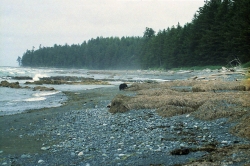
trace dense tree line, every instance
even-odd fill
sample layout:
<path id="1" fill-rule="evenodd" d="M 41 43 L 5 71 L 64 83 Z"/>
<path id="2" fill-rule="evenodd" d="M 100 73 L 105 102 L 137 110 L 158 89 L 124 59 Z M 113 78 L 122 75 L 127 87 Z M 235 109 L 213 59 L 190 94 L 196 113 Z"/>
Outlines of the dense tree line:
<path id="1" fill-rule="evenodd" d="M 24 54 L 22 58 L 22 66 L 41 67 L 84 67 L 94 69 L 103 69 L 134 68 L 138 68 L 138 60 L 139 51 L 141 40 L 139 37 L 124 37 L 120 38 L 116 37 L 105 38 L 101 37 L 97 37 L 96 39 L 91 39 L 87 42 L 85 41 L 80 45 L 76 45 L 74 44 L 70 46 L 66 44 L 62 46 L 56 44 L 52 47 L 41 47 L 36 50 L 27 50 Z"/>
<path id="2" fill-rule="evenodd" d="M 195 14 L 192 21 L 186 24 L 182 27 L 179 23 L 175 26 L 161 30 L 157 33 L 151 28 L 146 28 L 142 37 L 111 37 L 107 38 L 99 37 L 84 42 L 80 45 L 70 45 L 65 44 L 64 46 L 56 45 L 52 47 L 41 47 L 36 50 L 27 50 L 24 54 L 21 61 L 23 66 L 44 67 L 83 67 L 95 69 L 116 69 L 139 68 L 147 69 L 150 68 L 162 68 L 167 69 L 175 67 L 201 66 L 212 65 L 225 65 L 237 56 L 243 63 L 250 61 L 250 0 L 211 0 L 205 2 L 204 6 L 199 9 Z"/>

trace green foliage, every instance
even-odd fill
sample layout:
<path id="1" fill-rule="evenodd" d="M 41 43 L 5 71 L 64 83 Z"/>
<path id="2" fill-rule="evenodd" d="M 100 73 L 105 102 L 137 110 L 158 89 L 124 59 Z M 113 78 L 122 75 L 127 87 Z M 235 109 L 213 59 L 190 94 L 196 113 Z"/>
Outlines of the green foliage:
<path id="1" fill-rule="evenodd" d="M 134 69 L 138 68 L 147 69 L 167 69 L 188 67 L 187 68 L 196 70 L 200 66 L 205 66 L 205 68 L 211 68 L 211 66 L 225 66 L 237 56 L 241 62 L 245 63 L 250 61 L 250 1 L 248 0 L 209 0 L 194 14 L 193 20 L 182 27 L 179 23 L 175 26 L 161 30 L 157 33 L 151 28 L 146 28 L 142 37 L 111 37 L 107 38 L 99 37 L 85 41 L 80 45 L 55 45 L 52 47 L 41 47 L 37 50 L 27 50 L 23 55 L 21 62 L 22 66 L 43 67 L 83 67 L 91 69 Z"/>
<path id="2" fill-rule="evenodd" d="M 250 61 L 242 65 L 243 68 L 250 68 Z"/>
<path id="3" fill-rule="evenodd" d="M 19 66 L 21 66 L 21 57 L 19 55 L 16 61 L 18 62 Z"/>
<path id="4" fill-rule="evenodd" d="M 142 65 L 143 69 L 152 68 L 157 68 L 162 67 L 167 69 L 197 66 L 224 66 L 237 57 L 239 58 L 242 63 L 250 61 L 250 27 L 249 23 L 250 17 L 250 0 L 236 0 L 238 1 L 224 0 L 212 0 L 206 2 L 204 6 L 197 11 L 191 23 L 188 23 L 182 27 L 178 23 L 176 27 L 175 26 L 159 32 L 144 44 L 144 53 L 141 57 Z"/>
<path id="5" fill-rule="evenodd" d="M 97 37 L 96 39 L 92 39 L 85 41 L 80 45 L 76 45 L 74 44 L 70 46 L 66 44 L 63 46 L 54 44 L 54 47 L 41 47 L 37 50 L 27 50 L 24 54 L 22 58 L 22 62 L 23 66 L 40 67 L 69 67 L 80 68 L 82 67 L 92 69 L 127 69 L 140 68 L 138 60 L 139 52 L 140 45 L 142 40 L 138 37 L 122 37 L 121 39 L 117 37 L 104 38 L 102 37 Z"/>

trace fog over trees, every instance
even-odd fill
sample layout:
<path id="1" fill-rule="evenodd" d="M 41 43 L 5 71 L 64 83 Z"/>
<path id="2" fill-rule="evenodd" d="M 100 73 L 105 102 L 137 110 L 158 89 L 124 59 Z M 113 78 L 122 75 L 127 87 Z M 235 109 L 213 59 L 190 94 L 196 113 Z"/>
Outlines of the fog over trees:
<path id="1" fill-rule="evenodd" d="M 99 37 L 85 41 L 81 44 L 66 45 L 58 45 L 56 44 L 52 47 L 44 47 L 40 46 L 37 50 L 28 50 L 22 55 L 21 62 L 22 66 L 39 67 L 70 67 L 94 69 L 140 69 L 159 68 L 168 69 L 176 67 L 206 66 L 209 65 L 225 65 L 237 56 L 243 63 L 250 62 L 250 0 L 209 0 L 194 15 L 192 21 L 181 27 L 179 23 L 171 27 L 155 32 L 152 28 L 146 27 L 142 37 L 124 37 L 120 38 L 116 37 Z"/>

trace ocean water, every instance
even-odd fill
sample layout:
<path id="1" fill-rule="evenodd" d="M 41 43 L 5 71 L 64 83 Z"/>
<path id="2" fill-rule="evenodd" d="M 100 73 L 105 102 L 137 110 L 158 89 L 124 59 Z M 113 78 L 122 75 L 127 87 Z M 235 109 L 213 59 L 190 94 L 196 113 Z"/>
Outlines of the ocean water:
<path id="1" fill-rule="evenodd" d="M 67 99 L 63 92 L 64 91 L 74 91 L 90 89 L 105 87 L 109 86 L 113 86 L 117 83 L 114 82 L 113 85 L 43 85 L 41 86 L 52 87 L 56 89 L 56 91 L 34 91 L 31 89 L 22 88 L 18 89 L 4 87 L 0 87 L 0 116 L 21 113 L 27 110 L 61 106 Z M 26 81 L 34 81 L 38 80 L 43 77 L 58 76 L 67 76 L 88 77 L 96 77 L 101 79 L 105 77 L 105 75 L 95 75 L 95 76 L 88 74 L 88 70 L 80 69 L 66 69 L 44 68 L 35 68 L 13 67 L 0 67 L 0 82 L 5 80 L 9 82 L 19 82 L 20 86 L 24 87 Z M 19 77 L 21 76 L 30 77 L 34 80 L 21 80 L 13 79 L 13 77 Z M 31 88 L 38 85 L 27 85 Z"/>
<path id="2" fill-rule="evenodd" d="M 23 112 L 27 110 L 34 109 L 38 109 L 48 107 L 57 107 L 62 105 L 67 99 L 63 92 L 64 91 L 75 91 L 98 88 L 108 87 L 113 86 L 117 86 L 123 82 L 131 82 L 155 81 L 159 82 L 175 80 L 184 80 L 195 76 L 199 77 L 224 72 L 222 71 L 212 71 L 208 69 L 200 71 L 163 71 L 141 70 L 98 70 L 76 69 L 47 68 L 38 68 L 16 67 L 0 67 L 0 82 L 5 80 L 9 82 L 18 82 L 22 87 L 26 86 L 25 81 L 34 81 L 38 80 L 43 77 L 60 76 L 72 76 L 90 78 L 105 80 L 109 81 L 110 85 L 68 85 L 64 84 L 60 85 L 43 85 L 41 86 L 52 87 L 56 89 L 56 91 L 51 91 L 47 92 L 41 91 L 34 91 L 31 89 L 16 89 L 10 88 L 0 87 L 0 116 L 14 114 Z M 21 80 L 13 79 L 13 77 L 21 77 L 19 76 L 31 77 L 33 80 Z M 242 77 L 242 76 L 236 74 L 234 75 L 226 75 L 227 79 L 234 79 Z M 30 87 L 33 87 L 37 85 L 27 85 Z"/>

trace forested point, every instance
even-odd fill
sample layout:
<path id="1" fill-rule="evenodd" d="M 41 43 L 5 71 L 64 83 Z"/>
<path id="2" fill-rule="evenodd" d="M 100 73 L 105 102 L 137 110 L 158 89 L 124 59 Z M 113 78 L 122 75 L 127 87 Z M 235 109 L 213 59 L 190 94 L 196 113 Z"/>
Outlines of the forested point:
<path id="1" fill-rule="evenodd" d="M 169 27 L 156 33 L 152 28 L 146 28 L 142 37 L 124 37 L 120 38 L 116 37 L 99 37 L 85 41 L 81 44 L 65 45 L 55 45 L 52 47 L 44 47 L 40 46 L 38 50 L 27 50 L 19 61 L 22 66 L 37 67 L 69 67 L 95 69 L 140 69 L 159 68 L 166 69 L 182 67 L 218 65 L 225 65 L 236 57 L 244 64 L 250 61 L 250 0 L 211 0 L 205 2 L 204 6 L 200 8 L 195 14 L 191 22 L 186 24 L 182 27 L 179 23 L 175 26 Z"/>

